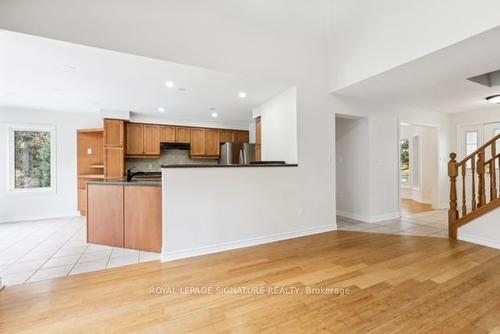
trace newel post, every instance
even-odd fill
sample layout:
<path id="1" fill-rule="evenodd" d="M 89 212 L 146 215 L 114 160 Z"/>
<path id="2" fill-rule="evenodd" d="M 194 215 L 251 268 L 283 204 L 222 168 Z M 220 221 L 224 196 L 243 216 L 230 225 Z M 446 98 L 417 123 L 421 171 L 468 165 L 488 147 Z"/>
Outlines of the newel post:
<path id="1" fill-rule="evenodd" d="M 457 194 L 456 181 L 458 174 L 458 169 L 456 160 L 456 154 L 451 152 L 450 157 L 450 161 L 448 165 L 448 174 L 450 178 L 450 206 L 448 218 L 449 218 L 449 234 L 450 238 L 457 239 L 455 223 L 458 219 L 459 215 L 457 208 Z"/>

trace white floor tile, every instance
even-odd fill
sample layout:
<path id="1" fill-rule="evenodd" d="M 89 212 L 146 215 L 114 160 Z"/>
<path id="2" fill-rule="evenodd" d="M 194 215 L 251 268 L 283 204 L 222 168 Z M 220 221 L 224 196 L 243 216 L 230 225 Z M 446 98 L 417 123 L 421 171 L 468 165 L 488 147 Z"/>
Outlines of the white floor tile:
<path id="1" fill-rule="evenodd" d="M 139 260 L 142 264 L 144 262 L 155 261 L 160 260 L 161 257 L 160 254 L 156 253 L 147 252 L 141 251 L 139 256 Z"/>
<path id="2" fill-rule="evenodd" d="M 44 264 L 46 260 L 34 260 L 36 261 L 22 262 L 17 262 L 13 264 L 12 264 L 4 271 L 6 275 L 7 274 L 19 273 L 28 272 L 33 272 L 38 269 Z"/>
<path id="3" fill-rule="evenodd" d="M 50 268 L 68 265 L 72 265 L 76 264 L 80 257 L 80 255 L 69 255 L 71 256 L 54 257 L 49 260 L 43 265 L 42 269 Z"/>
<path id="4" fill-rule="evenodd" d="M 33 273 L 31 272 L 23 272 L 25 273 L 5 274 L 7 275 L 2 274 L 2 283 L 6 286 L 10 286 L 24 283 Z"/>
<path id="5" fill-rule="evenodd" d="M 139 262 L 139 257 L 137 256 L 124 256 L 120 257 L 115 257 L 110 259 L 107 268 L 112 268 L 129 265 L 136 264 L 140 263 Z"/>
<path id="6" fill-rule="evenodd" d="M 111 255 L 111 258 L 127 256 L 137 256 L 137 260 L 139 257 L 139 251 L 130 249 L 117 248 L 113 248 Z"/>
<path id="7" fill-rule="evenodd" d="M 79 261 L 80 262 L 89 262 L 101 260 L 106 260 L 106 263 L 109 258 L 111 253 L 111 250 L 106 250 L 102 251 L 92 252 L 89 253 L 85 252 L 81 257 Z"/>
<path id="8" fill-rule="evenodd" d="M 79 255 L 83 254 L 87 247 L 85 244 L 84 246 L 64 247 L 59 250 L 54 256 L 58 257 L 60 256 Z"/>
<path id="9" fill-rule="evenodd" d="M 98 252 L 105 251 L 111 251 L 112 249 L 112 247 L 108 246 L 93 244 L 89 244 L 86 250 L 86 253 Z"/>
<path id="10" fill-rule="evenodd" d="M 106 262 L 99 261 L 95 261 L 93 262 L 79 263 L 75 265 L 75 267 L 71 270 L 70 275 L 73 275 L 83 273 L 92 272 L 101 270 L 105 269 L 106 265 Z"/>
<path id="11" fill-rule="evenodd" d="M 61 266 L 53 268 L 51 268 L 41 269 L 34 273 L 27 281 L 27 283 L 50 279 L 67 276 L 67 275 L 73 267 L 72 265 L 67 265 L 65 266 Z"/>

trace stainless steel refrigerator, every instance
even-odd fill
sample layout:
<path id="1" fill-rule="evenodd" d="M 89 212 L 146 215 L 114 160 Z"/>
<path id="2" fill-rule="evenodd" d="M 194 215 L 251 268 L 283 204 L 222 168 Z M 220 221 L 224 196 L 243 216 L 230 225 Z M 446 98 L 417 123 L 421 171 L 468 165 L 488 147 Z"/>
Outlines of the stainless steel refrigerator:
<path id="1" fill-rule="evenodd" d="M 245 144 L 235 143 L 225 143 L 221 145 L 221 157 L 219 162 L 221 165 L 242 164 L 249 164 L 255 161 L 255 144 L 243 143 Z"/>

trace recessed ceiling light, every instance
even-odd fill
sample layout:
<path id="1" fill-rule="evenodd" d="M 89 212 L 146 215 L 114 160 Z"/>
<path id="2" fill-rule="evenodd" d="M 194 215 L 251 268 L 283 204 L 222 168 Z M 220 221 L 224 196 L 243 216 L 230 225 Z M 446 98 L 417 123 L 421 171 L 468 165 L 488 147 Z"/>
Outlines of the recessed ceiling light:
<path id="1" fill-rule="evenodd" d="M 494 104 L 500 104 L 500 94 L 496 95 L 494 95 L 486 98 L 486 100 Z"/>
<path id="2" fill-rule="evenodd" d="M 171 81 L 167 81 L 166 80 L 165 85 L 167 88 L 172 88 L 174 87 L 174 83 Z"/>
<path id="3" fill-rule="evenodd" d="M 163 113 L 165 112 L 165 109 L 163 107 L 159 107 L 158 110 L 158 112 Z"/>
<path id="4" fill-rule="evenodd" d="M 216 112 L 212 112 L 211 115 L 211 117 L 216 118 L 218 117 L 218 113 Z"/>
<path id="5" fill-rule="evenodd" d="M 64 64 L 64 69 L 67 70 L 72 71 L 76 71 L 76 67 L 71 65 L 66 64 L 65 66 Z"/>
<path id="6" fill-rule="evenodd" d="M 243 91 L 240 91 L 238 95 L 240 99 L 241 97 L 242 99 L 247 97 L 247 93 Z"/>

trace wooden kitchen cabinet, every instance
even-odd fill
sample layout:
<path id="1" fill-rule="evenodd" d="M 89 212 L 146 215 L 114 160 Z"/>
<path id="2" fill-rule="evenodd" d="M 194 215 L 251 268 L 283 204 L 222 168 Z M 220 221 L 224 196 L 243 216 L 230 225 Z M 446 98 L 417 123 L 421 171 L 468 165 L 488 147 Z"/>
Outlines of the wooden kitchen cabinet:
<path id="1" fill-rule="evenodd" d="M 191 146 L 190 155 L 195 157 L 198 156 L 198 157 L 207 155 L 206 154 L 206 129 L 202 128 L 195 128 L 191 129 Z"/>
<path id="2" fill-rule="evenodd" d="M 126 139 L 127 137 L 126 154 L 129 155 L 143 155 L 143 124 L 127 123 L 126 128 Z"/>
<path id="3" fill-rule="evenodd" d="M 215 129 L 206 129 L 206 156 L 211 157 L 216 157 L 220 156 L 220 145 L 219 134 L 219 130 Z"/>
<path id="4" fill-rule="evenodd" d="M 144 125 L 143 130 L 143 154 L 148 155 L 160 155 L 160 127 L 156 125 Z"/>
<path id="5" fill-rule="evenodd" d="M 247 131 L 234 131 L 234 142 L 237 143 L 248 143 L 249 141 L 249 132 Z"/>
<path id="6" fill-rule="evenodd" d="M 176 135 L 175 142 L 178 143 L 186 144 L 190 144 L 191 140 L 191 130 L 190 128 L 176 127 L 175 132 L 176 130 Z"/>
<path id="7" fill-rule="evenodd" d="M 117 247 L 124 247 L 123 236 L 123 186 L 119 185 L 109 185 L 87 184 L 87 242 L 92 243 Z"/>
<path id="8" fill-rule="evenodd" d="M 162 126 L 161 129 L 161 137 L 160 141 L 163 143 L 175 143 L 176 141 L 176 128 L 171 126 Z"/>
<path id="9" fill-rule="evenodd" d="M 132 123 L 127 123 L 126 129 L 127 129 L 127 146 L 126 154 L 129 156 L 158 155 L 160 155 L 160 126 L 156 125 Z"/>
<path id="10" fill-rule="evenodd" d="M 124 186 L 124 248 L 160 253 L 162 245 L 162 200 L 161 187 L 147 186 Z"/>
<path id="11" fill-rule="evenodd" d="M 234 140 L 234 131 L 230 130 L 220 130 L 219 133 L 219 137 L 220 143 L 232 143 Z"/>
<path id="12" fill-rule="evenodd" d="M 124 151 L 124 147 L 104 147 L 104 178 L 109 179 L 120 179 L 124 177 L 125 168 Z"/>
<path id="13" fill-rule="evenodd" d="M 104 119 L 104 146 L 111 147 L 111 146 L 118 147 L 124 147 L 124 121 L 120 120 Z"/>
<path id="14" fill-rule="evenodd" d="M 107 184 L 89 183 L 87 193 L 87 241 L 91 243 L 152 252 L 161 252 L 162 242 L 162 186 L 150 186 L 119 184 Z"/>

